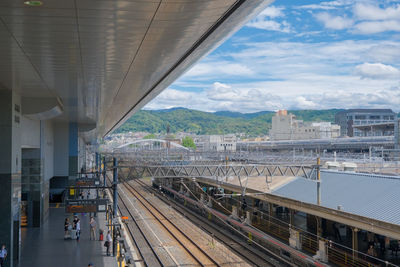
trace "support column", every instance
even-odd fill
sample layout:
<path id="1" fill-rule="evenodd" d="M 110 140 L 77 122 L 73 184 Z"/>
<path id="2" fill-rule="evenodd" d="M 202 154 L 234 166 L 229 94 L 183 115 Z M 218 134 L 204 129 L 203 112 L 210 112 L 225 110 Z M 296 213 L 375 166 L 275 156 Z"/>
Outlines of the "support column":
<path id="1" fill-rule="evenodd" d="M 99 172 L 100 168 L 100 156 L 96 151 L 95 156 L 95 167 L 97 172 Z"/>
<path id="2" fill-rule="evenodd" d="M 20 238 L 20 212 L 21 190 L 21 139 L 20 130 L 21 110 L 20 97 L 10 90 L 0 88 L 0 178 L 0 200 L 2 213 L 0 217 L 0 242 L 5 244 L 8 251 L 8 256 L 4 266 L 8 267 L 16 265 L 19 258 Z"/>
<path id="3" fill-rule="evenodd" d="M 315 215 L 316 223 L 316 231 L 317 237 L 319 240 L 322 236 L 322 225 L 321 218 L 316 216 Z"/>
<path id="4" fill-rule="evenodd" d="M 118 168 L 117 170 L 118 163 L 116 158 L 113 158 L 113 214 L 115 219 L 117 217 L 118 199 Z"/>
<path id="5" fill-rule="evenodd" d="M 353 257 L 355 257 L 356 252 L 354 251 L 358 251 L 358 235 L 359 229 L 355 228 L 352 228 L 352 245 L 353 253 Z"/>
<path id="6" fill-rule="evenodd" d="M 77 123 L 73 122 L 70 122 L 69 125 L 69 161 L 68 174 L 70 178 L 75 178 L 78 172 L 78 127 Z"/>
<path id="7" fill-rule="evenodd" d="M 290 209 L 289 212 L 290 225 L 294 226 L 294 210 L 292 209 Z"/>

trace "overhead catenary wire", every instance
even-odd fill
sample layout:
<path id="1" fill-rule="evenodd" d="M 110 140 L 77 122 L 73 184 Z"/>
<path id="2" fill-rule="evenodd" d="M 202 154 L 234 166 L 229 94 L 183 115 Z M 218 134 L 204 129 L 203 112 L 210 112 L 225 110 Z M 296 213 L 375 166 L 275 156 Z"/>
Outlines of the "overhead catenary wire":
<path id="1" fill-rule="evenodd" d="M 224 220 L 222 218 L 216 217 L 217 218 L 229 228 L 240 235 L 241 236 L 247 239 L 248 237 L 244 234 L 232 226 Z M 181 183 L 193 196 L 196 200 L 197 201 L 202 204 L 203 208 L 209 212 L 210 212 L 210 208 L 199 200 L 195 194 L 187 187 L 187 185 L 182 182 Z M 274 255 L 276 254 L 270 250 L 257 242 L 253 240 L 252 242 L 260 248 Z M 296 265 L 280 257 L 280 259 L 291 266 L 296 266 Z M 194 183 L 198 185 L 196 186 L 199 186 L 197 182 Z"/>
<path id="2" fill-rule="evenodd" d="M 273 217 L 267 213 L 264 212 L 260 210 L 256 210 L 252 207 L 248 207 L 252 212 L 256 211 L 259 212 L 264 215 L 268 216 L 268 218 L 275 220 L 278 222 L 288 226 L 288 227 L 315 237 L 317 240 L 321 238 L 317 235 L 313 233 L 295 226 L 292 224 L 286 222 L 277 218 Z M 323 239 L 327 240 L 331 246 L 334 245 L 363 256 L 363 257 L 370 258 L 376 261 L 381 262 L 385 264 L 389 264 L 386 266 L 397 266 L 390 263 L 387 263 L 378 258 L 372 256 L 357 250 L 347 247 L 343 245 L 327 239 L 326 238 L 322 238 Z M 210 196 L 212 201 L 213 201 L 229 213 L 232 214 L 232 212 L 223 206 L 220 202 L 216 201 L 213 197 L 205 192 L 208 196 Z M 239 203 L 240 206 L 243 202 L 237 199 L 233 198 L 230 198 L 233 200 Z M 202 188 L 200 186 L 196 181 L 194 181 L 195 185 L 201 190 L 204 192 Z M 259 230 L 257 228 L 251 225 L 247 225 L 251 228 L 255 230 Z M 185 184 L 185 188 L 186 188 L 193 194 L 187 186 Z M 243 196 L 240 194 L 236 195 L 239 196 Z M 200 202 L 197 197 L 195 196 L 198 201 Z"/>

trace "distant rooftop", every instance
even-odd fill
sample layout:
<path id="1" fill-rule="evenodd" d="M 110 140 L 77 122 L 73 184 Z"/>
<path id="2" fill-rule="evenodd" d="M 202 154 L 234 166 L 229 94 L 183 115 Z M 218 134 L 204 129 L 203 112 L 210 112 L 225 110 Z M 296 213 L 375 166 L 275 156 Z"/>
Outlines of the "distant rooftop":
<path id="1" fill-rule="evenodd" d="M 344 110 L 337 113 L 335 114 L 343 114 L 356 112 L 365 113 L 395 113 L 390 109 L 347 109 L 349 110 Z"/>

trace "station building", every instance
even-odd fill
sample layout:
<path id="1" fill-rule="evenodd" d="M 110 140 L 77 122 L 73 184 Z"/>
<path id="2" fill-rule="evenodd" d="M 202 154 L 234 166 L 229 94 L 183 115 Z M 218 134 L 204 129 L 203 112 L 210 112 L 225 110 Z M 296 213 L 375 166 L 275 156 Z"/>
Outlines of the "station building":
<path id="1" fill-rule="evenodd" d="M 90 160 L 102 138 L 115 130 L 186 71 L 191 66 L 249 20 L 264 9 L 271 1 L 138 1 L 59 1 L 55 0 L 29 1 L 4 0 L 0 8 L 0 122 L 1 131 L 0 146 L 0 204 L 0 243 L 6 245 L 8 252 L 6 267 L 17 266 L 21 259 L 21 243 L 27 243 L 21 237 L 21 225 L 30 229 L 43 226 L 48 220 L 49 206 L 55 188 L 75 180 L 81 170 L 91 170 Z M 62 259 L 49 256 L 57 263 Z"/>

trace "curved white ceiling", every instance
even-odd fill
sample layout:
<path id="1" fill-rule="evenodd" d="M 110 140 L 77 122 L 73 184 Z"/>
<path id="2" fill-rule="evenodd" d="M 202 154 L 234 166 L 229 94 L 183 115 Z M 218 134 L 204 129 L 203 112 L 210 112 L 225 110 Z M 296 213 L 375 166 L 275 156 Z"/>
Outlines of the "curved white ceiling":
<path id="1" fill-rule="evenodd" d="M 17 91 L 25 98 L 61 99 L 65 113 L 59 118 L 80 123 L 96 122 L 96 133 L 101 136 L 112 131 L 169 85 L 201 57 L 272 1 L 252 0 L 80 0 L 43 0 L 43 5 L 39 7 L 29 7 L 19 0 L 1 0 L 0 8 L 0 84 Z"/>

